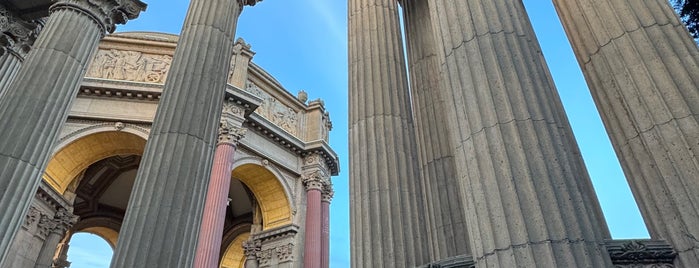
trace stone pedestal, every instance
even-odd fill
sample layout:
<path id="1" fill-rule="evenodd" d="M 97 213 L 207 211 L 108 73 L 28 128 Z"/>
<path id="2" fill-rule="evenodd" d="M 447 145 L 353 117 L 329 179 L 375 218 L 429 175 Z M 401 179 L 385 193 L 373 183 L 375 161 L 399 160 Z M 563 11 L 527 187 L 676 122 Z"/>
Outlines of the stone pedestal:
<path id="1" fill-rule="evenodd" d="M 0 142 L 0 206 L 3 210 L 0 216 L 0 263 L 4 259 L 10 244 L 20 225 L 41 180 L 41 173 L 45 168 L 51 154 L 55 140 L 76 94 L 86 70 L 86 66 L 103 35 L 114 30 L 114 23 L 125 23 L 125 19 L 133 19 L 145 8 L 145 4 L 137 0 L 106 1 L 102 0 L 59 0 L 52 6 L 50 17 L 11 85 L 7 89 L 5 94 L 0 100 Z"/>
<path id="2" fill-rule="evenodd" d="M 450 144 L 449 133 L 451 126 L 444 115 L 444 109 L 449 104 L 440 86 L 440 69 L 432 22 L 427 1 L 421 0 L 402 0 L 403 6 L 409 68 L 410 72 L 411 92 L 415 114 L 416 133 L 419 152 L 418 160 L 425 198 L 425 222 L 428 238 L 423 245 L 430 250 L 430 260 L 435 261 L 458 255 L 470 254 L 469 241 L 466 224 L 465 205 L 459 191 L 455 167 L 453 148 Z"/>
<path id="3" fill-rule="evenodd" d="M 306 189 L 306 206 L 305 233 L 304 260 L 304 268 L 320 268 L 321 260 L 321 228 L 322 224 L 321 219 L 321 193 L 323 186 L 322 176 L 317 172 L 309 174 L 306 174 L 303 182 Z"/>
<path id="4" fill-rule="evenodd" d="M 439 51 L 442 83 L 448 102 L 445 112 L 452 128 L 450 139 L 455 156 L 459 186 L 467 207 L 466 217 L 474 260 L 478 267 L 611 267 L 611 261 L 603 245 L 605 233 L 600 230 L 604 224 L 593 203 L 594 193 L 589 187 L 589 179 L 573 139 L 571 130 L 527 16 L 521 1 L 515 0 L 429 0 Z"/>
<path id="5" fill-rule="evenodd" d="M 680 265 L 686 267 L 696 266 L 699 262 L 699 170 L 697 155 L 699 145 L 699 50 L 671 7 L 666 0 L 629 1 L 625 2 L 603 0 L 594 2 L 577 0 L 553 0 L 573 47 L 603 121 L 652 238 L 666 240 L 677 250 Z"/>
<path id="6" fill-rule="evenodd" d="M 416 164 L 417 153 L 403 52 L 397 2 L 393 0 L 350 0 L 348 8 L 349 20 L 349 103 L 350 184 L 351 250 L 353 267 L 412 267 L 427 262 L 427 247 L 422 244 L 426 239 L 424 220 L 422 191 Z"/>
<path id="7" fill-rule="evenodd" d="M 327 184 L 323 189 L 321 199 L 321 244 L 320 242 L 321 260 L 320 267 L 325 268 L 329 268 L 329 253 L 330 221 L 330 204 L 334 194 L 331 184 Z"/>
<path id="8" fill-rule="evenodd" d="M 258 0 L 191 0 L 188 11 L 158 107 L 148 142 L 139 168 L 111 267 L 189 267 L 193 265 L 209 178 L 211 173 L 214 149 L 232 52 L 237 21 L 244 4 L 254 4 Z"/>
<path id="9" fill-rule="evenodd" d="M 219 129 L 218 143 L 215 150 L 213 165 L 206 198 L 198 244 L 195 259 L 195 267 L 202 268 L 214 268 L 219 266 L 219 261 L 229 192 L 231 180 L 231 174 L 233 167 L 234 154 L 239 141 L 244 135 L 247 129 L 242 128 L 244 109 L 226 102 Z"/>

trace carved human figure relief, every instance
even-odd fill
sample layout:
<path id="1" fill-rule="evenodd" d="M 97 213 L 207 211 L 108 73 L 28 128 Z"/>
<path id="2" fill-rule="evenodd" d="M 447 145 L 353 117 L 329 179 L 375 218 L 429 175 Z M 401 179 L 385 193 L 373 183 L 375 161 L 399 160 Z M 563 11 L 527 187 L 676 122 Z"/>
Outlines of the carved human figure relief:
<path id="1" fill-rule="evenodd" d="M 113 49 L 109 50 L 99 50 L 96 54 L 88 70 L 87 76 L 89 77 L 139 82 L 143 82 L 163 84 L 166 78 L 172 60 L 172 56 L 166 55 L 148 54 L 135 51 L 127 51 Z"/>

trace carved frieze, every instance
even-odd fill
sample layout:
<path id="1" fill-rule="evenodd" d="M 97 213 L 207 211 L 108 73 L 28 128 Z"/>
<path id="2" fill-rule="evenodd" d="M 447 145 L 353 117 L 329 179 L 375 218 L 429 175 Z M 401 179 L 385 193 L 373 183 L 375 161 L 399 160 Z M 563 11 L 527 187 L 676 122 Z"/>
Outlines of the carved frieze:
<path id="1" fill-rule="evenodd" d="M 662 241 L 648 240 L 615 240 L 608 241 L 606 246 L 615 267 L 623 268 L 630 267 L 642 267 L 669 268 L 673 267 L 674 260 L 677 254 L 673 248 Z"/>
<path id="2" fill-rule="evenodd" d="M 298 124 L 300 115 L 294 109 L 283 104 L 275 98 L 262 90 L 256 85 L 250 81 L 247 80 L 245 90 L 248 92 L 262 99 L 263 101 L 261 105 L 255 110 L 256 113 L 283 129 L 294 136 L 298 135 Z"/>
<path id="3" fill-rule="evenodd" d="M 165 55 L 151 54 L 134 51 L 130 51 L 112 49 L 108 50 L 98 50 L 89 68 L 86 76 L 90 77 L 117 80 L 163 84 L 167 76 L 172 60 L 171 55 Z"/>

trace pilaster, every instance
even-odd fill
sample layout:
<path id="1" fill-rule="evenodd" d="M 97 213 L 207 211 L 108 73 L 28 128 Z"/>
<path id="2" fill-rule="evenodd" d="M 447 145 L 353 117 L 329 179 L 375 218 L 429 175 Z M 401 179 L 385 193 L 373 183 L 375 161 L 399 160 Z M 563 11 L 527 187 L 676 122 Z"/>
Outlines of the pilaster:
<path id="1" fill-rule="evenodd" d="M 667 1 L 657 0 L 621 2 L 607 0 L 595 1 L 594 5 L 588 1 L 572 0 L 554 0 L 555 5 L 568 35 L 593 97 L 652 238 L 666 240 L 678 252 L 677 265 L 686 267 L 695 266 L 699 261 L 699 206 L 699 162 L 696 157 L 699 146 L 699 50 L 696 44 Z"/>
<path id="2" fill-rule="evenodd" d="M 212 165 L 217 133 L 229 71 L 230 57 L 233 52 L 234 37 L 238 19 L 244 4 L 255 4 L 258 0 L 191 0 L 180 37 L 157 110 L 150 135 L 137 175 L 113 261 L 111 267 L 191 267 L 194 263 L 196 250 Z"/>
<path id="3" fill-rule="evenodd" d="M 422 192 L 416 162 L 417 151 L 410 103 L 397 4 L 396 0 L 350 0 L 348 5 L 349 57 L 349 96 L 350 192 L 351 250 L 353 267 L 413 267 L 428 260 L 427 248 L 422 243 L 427 239 L 424 218 Z"/>
<path id="4" fill-rule="evenodd" d="M 595 194 L 589 186 L 589 179 L 552 80 L 540 53 L 540 49 L 521 1 L 513 0 L 476 0 L 472 1 L 450 0 L 430 0 L 428 3 L 433 21 L 434 36 L 439 46 L 438 53 L 442 83 L 448 101 L 445 110 L 449 125 L 454 126 L 449 134 L 455 157 L 457 178 L 466 207 L 467 225 L 473 257 L 477 267 L 608 267 L 613 266 L 604 246 L 604 223 L 593 200 Z"/>
<path id="5" fill-rule="evenodd" d="M 124 23 L 129 19 L 135 19 L 141 11 L 145 9 L 145 4 L 137 0 L 59 0 L 51 7 L 50 14 L 45 27 L 18 72 L 17 77 L 9 86 L 0 101 L 0 126 L 0 176 L 0 205 L 3 209 L 0 219 L 0 263 L 4 260 L 11 242 L 17 231 L 41 180 L 40 176 L 47 164 L 60 128 L 65 121 L 70 107 L 85 73 L 87 64 L 99 41 L 106 31 L 113 31 L 116 23 Z"/>

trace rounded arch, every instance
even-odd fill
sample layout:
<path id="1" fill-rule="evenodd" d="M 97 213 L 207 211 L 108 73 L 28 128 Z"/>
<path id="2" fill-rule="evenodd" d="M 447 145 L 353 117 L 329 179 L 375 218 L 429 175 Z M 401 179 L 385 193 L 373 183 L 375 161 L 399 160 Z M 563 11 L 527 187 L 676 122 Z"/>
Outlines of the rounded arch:
<path id="1" fill-rule="evenodd" d="M 84 232 L 93 234 L 98 236 L 107 241 L 107 242 L 114 250 L 118 241 L 119 231 L 121 227 L 121 222 L 115 219 L 106 217 L 90 217 L 92 218 L 83 219 L 79 220 L 73 227 L 73 233 Z"/>
<path id="2" fill-rule="evenodd" d="M 101 131 L 94 132 L 95 129 L 88 130 L 86 135 L 76 136 L 71 136 L 69 144 L 63 139 L 58 150 L 51 159 L 42 177 L 50 186 L 60 194 L 64 194 L 67 188 L 72 182 L 81 172 L 92 164 L 107 157 L 118 155 L 142 155 L 146 143 L 146 139 L 139 135 L 125 131 L 117 131 L 112 127 L 111 131 Z"/>
<path id="3" fill-rule="evenodd" d="M 249 163 L 245 163 L 235 167 L 231 175 L 246 185 L 253 193 L 259 204 L 262 214 L 263 224 L 262 229 L 265 230 L 286 225 L 292 223 L 292 217 L 290 200 L 284 187 L 277 177 L 271 171 L 264 167 L 256 164 Z"/>
<path id="4" fill-rule="evenodd" d="M 225 251 L 221 260 L 220 268 L 240 268 L 244 267 L 245 261 L 246 259 L 244 254 L 243 243 L 248 240 L 250 236 L 250 232 L 243 232 L 235 237 L 231 243 L 227 247 Z"/>

